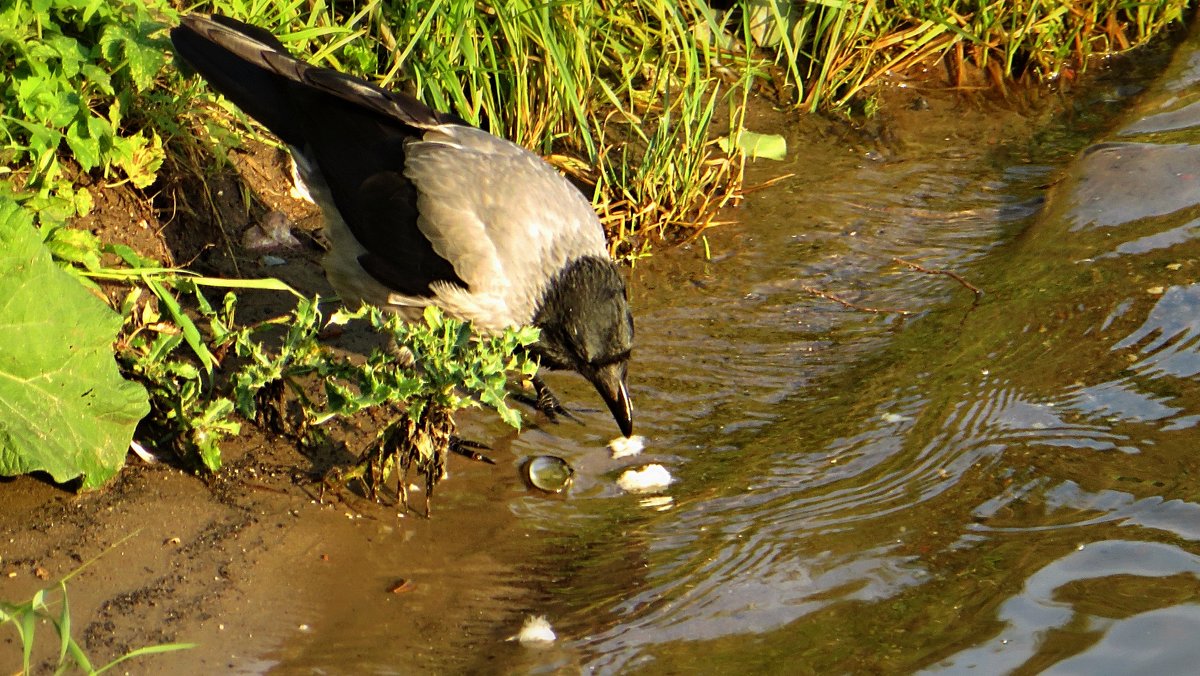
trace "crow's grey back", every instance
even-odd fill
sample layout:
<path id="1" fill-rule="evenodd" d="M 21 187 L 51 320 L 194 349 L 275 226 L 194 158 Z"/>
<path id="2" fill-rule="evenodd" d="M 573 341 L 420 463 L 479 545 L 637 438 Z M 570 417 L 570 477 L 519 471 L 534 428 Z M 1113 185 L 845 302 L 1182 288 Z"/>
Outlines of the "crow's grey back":
<path id="1" fill-rule="evenodd" d="M 456 125 L 440 125 L 407 144 L 404 173 L 418 189 L 418 226 L 440 256 L 448 260 L 471 294 L 489 296 L 502 303 L 508 316 L 485 324 L 516 325 L 529 323 L 551 280 L 571 261 L 584 256 L 608 257 L 602 228 L 590 204 L 572 184 L 536 155 L 516 145 L 475 128 Z"/>

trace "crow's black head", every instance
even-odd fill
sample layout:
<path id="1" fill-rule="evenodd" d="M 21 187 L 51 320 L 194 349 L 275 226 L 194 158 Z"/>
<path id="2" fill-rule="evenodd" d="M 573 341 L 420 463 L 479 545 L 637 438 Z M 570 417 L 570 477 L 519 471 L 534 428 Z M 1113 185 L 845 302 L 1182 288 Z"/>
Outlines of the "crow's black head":
<path id="1" fill-rule="evenodd" d="M 615 264 L 604 258 L 588 256 L 569 263 L 553 280 L 532 322 L 541 330 L 541 339 L 531 348 L 546 368 L 575 370 L 590 381 L 601 395 L 625 436 L 632 434 L 632 407 L 625 380 L 633 339 L 633 322 L 624 282 Z"/>

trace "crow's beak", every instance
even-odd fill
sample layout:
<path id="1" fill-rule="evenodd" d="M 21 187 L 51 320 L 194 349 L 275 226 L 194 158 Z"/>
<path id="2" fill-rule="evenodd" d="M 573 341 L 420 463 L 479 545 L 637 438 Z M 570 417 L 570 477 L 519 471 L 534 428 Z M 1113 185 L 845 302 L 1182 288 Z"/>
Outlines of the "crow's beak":
<path id="1" fill-rule="evenodd" d="M 629 437 L 632 433 L 632 405 L 625 382 L 626 364 L 622 362 L 608 365 L 598 369 L 590 379 L 607 405 L 624 436 Z"/>

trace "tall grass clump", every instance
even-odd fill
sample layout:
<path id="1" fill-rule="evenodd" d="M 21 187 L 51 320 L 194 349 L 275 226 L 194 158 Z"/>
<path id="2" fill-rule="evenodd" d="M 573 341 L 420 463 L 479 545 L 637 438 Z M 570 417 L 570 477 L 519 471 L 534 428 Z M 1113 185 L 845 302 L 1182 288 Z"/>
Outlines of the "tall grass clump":
<path id="1" fill-rule="evenodd" d="M 378 14 L 384 23 L 398 28 L 387 76 L 404 75 L 427 100 L 452 107 L 469 120 L 541 152 L 579 182 L 594 186 L 594 200 L 608 229 L 617 254 L 639 254 L 648 242 L 676 237 L 705 227 L 720 208 L 736 197 L 742 179 L 740 155 L 728 156 L 716 148 L 713 137 L 737 134 L 752 81 L 745 52 L 721 51 L 702 36 L 725 30 L 706 2 L 645 0 L 621 2 L 594 0 L 554 3 L 523 0 L 493 4 L 481 12 L 473 2 L 434 1 L 385 5 Z M 733 69 L 721 69 L 729 58 L 746 62 Z"/>
<path id="2" fill-rule="evenodd" d="M 914 0 L 792 3 L 787 0 L 755 0 L 739 5 L 752 31 L 754 44 L 771 49 L 787 83 L 794 88 L 796 103 L 809 110 L 844 106 L 884 75 L 942 58 L 953 86 L 964 86 L 976 72 L 984 82 L 1001 89 L 1012 79 L 1050 79 L 1085 66 L 1090 57 L 1122 51 L 1143 44 L 1182 20 L 1189 3 L 1185 0 L 1081 0 L 1010 2 L 1003 0 Z"/>

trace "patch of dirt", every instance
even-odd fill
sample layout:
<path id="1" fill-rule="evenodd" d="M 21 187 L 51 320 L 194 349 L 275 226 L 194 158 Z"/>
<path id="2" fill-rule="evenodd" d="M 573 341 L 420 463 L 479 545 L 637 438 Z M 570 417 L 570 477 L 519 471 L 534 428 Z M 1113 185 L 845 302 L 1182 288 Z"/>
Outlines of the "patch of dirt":
<path id="1" fill-rule="evenodd" d="M 224 469 L 220 482 L 207 481 L 168 466 L 134 464 L 103 490 L 76 496 L 34 477 L 20 477 L 0 484 L 0 598 L 17 603 L 70 574 L 67 585 L 74 635 L 97 666 L 142 646 L 179 641 L 199 643 L 193 650 L 136 659 L 121 666 L 128 673 L 211 673 L 228 670 L 257 672 L 273 663 L 301 666 L 324 662 L 310 655 L 321 635 L 347 623 L 346 614 L 393 625 L 406 663 L 445 666 L 454 654 L 422 650 L 431 635 L 500 641 L 491 627 L 518 625 L 499 598 L 520 596 L 519 571 L 497 576 L 500 560 L 517 560 L 512 547 L 528 536 L 507 509 L 478 508 L 481 496 L 494 505 L 523 490 L 511 469 L 452 460 L 455 488 L 439 493 L 433 521 L 362 500 L 345 491 L 321 501 L 302 470 L 305 460 L 285 444 L 257 438 L 241 447 L 242 460 Z M 57 640 L 51 626 L 38 628 L 35 673 L 48 673 Z M 20 646 L 14 630 L 0 630 L 0 664 L 10 671 L 20 668 Z M 489 573 L 476 578 L 460 575 L 464 566 Z"/>

